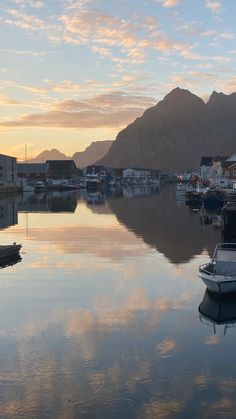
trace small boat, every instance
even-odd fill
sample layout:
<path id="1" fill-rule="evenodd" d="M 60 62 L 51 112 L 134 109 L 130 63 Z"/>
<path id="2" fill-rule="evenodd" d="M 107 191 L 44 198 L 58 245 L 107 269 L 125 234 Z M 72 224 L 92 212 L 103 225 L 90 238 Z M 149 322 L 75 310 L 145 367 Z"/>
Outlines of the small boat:
<path id="1" fill-rule="evenodd" d="M 209 190 L 204 198 L 203 205 L 204 203 L 204 208 L 211 210 L 215 210 L 220 209 L 222 208 L 226 200 L 226 195 L 220 190 Z"/>
<path id="2" fill-rule="evenodd" d="M 37 192 L 46 192 L 47 190 L 47 186 L 41 181 L 37 181 L 35 184 L 34 191 Z"/>
<path id="3" fill-rule="evenodd" d="M 98 175 L 96 174 L 87 174 L 85 178 L 85 181 L 86 189 L 98 189 L 101 185 L 101 181 Z"/>
<path id="4" fill-rule="evenodd" d="M 4 268 L 4 267 L 13 265 L 21 260 L 19 253 L 22 246 L 19 244 L 14 243 L 11 245 L 1 245 L 0 248 L 0 268 Z"/>
<path id="5" fill-rule="evenodd" d="M 186 195 L 187 189 L 187 185 L 182 183 L 178 183 L 176 186 L 176 194 L 178 197 L 181 196 L 185 197 Z"/>
<path id="6" fill-rule="evenodd" d="M 225 294 L 229 293 L 236 292 L 236 243 L 221 243 L 216 246 L 212 259 L 209 263 L 199 266 L 199 275 L 207 287 L 209 291 L 219 294 Z"/>

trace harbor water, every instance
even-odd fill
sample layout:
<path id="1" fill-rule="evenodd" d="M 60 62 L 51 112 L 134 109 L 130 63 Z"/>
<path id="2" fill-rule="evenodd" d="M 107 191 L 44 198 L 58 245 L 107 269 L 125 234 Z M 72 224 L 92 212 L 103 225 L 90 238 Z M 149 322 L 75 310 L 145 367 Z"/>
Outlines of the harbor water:
<path id="1" fill-rule="evenodd" d="M 0 244 L 22 243 L 21 260 L 17 263 L 0 270 L 0 418 L 30 419 L 35 418 L 49 419 L 168 418 L 234 418 L 236 410 L 236 370 L 235 357 L 236 335 L 236 300 L 222 303 L 205 292 L 205 287 L 198 275 L 198 267 L 209 260 L 217 243 L 222 240 L 220 213 L 206 214 L 201 209 L 189 208 L 177 197 L 173 186 L 161 186 L 160 190 L 134 189 L 89 193 L 76 191 L 35 194 L 31 193 L 0 199 Z"/>

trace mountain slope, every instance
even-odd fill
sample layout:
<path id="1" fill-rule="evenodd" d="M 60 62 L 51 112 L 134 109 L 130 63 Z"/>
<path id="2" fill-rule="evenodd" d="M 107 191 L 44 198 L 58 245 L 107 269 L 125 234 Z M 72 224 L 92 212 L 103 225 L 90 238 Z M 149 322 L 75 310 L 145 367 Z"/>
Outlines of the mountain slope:
<path id="1" fill-rule="evenodd" d="M 154 168 L 171 171 L 188 169 L 199 165 L 202 155 L 226 155 L 236 149 L 236 120 L 235 116 L 236 108 L 235 94 L 227 96 L 214 92 L 206 104 L 197 96 L 184 89 L 176 88 L 155 106 L 146 110 L 143 115 L 119 133 L 105 157 L 99 160 L 96 164 L 117 167 L 131 167 Z"/>
<path id="2" fill-rule="evenodd" d="M 73 159 L 78 167 L 82 168 L 95 163 L 99 159 L 103 157 L 107 152 L 109 148 L 113 141 L 106 140 L 102 141 L 92 142 L 83 152 L 77 152 L 71 157 L 67 156 L 63 153 L 56 149 L 49 150 L 45 150 L 33 159 L 27 160 L 28 163 L 42 163 L 48 160 L 68 160 Z"/>
<path id="3" fill-rule="evenodd" d="M 113 142 L 109 140 L 105 140 L 103 141 L 99 141 L 93 142 L 82 152 L 78 152 L 74 154 L 72 158 L 73 158 L 77 166 L 81 168 L 94 164 L 97 160 L 102 158 L 108 151 L 112 143 Z"/>

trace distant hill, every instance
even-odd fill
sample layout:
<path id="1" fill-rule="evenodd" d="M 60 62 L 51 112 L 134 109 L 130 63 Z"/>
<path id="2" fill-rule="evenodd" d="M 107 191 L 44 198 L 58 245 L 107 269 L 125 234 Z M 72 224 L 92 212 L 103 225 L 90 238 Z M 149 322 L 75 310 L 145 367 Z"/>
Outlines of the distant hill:
<path id="1" fill-rule="evenodd" d="M 229 95 L 213 92 L 207 104 L 201 99 L 187 90 L 177 88 L 172 91 L 161 101 L 157 105 L 146 110 L 142 116 L 138 118 L 119 133 L 110 148 L 107 154 L 95 163 L 107 166 L 129 168 L 127 167 L 157 168 L 163 171 L 170 171 L 185 170 L 199 165 L 202 155 L 227 155 L 236 150 L 236 92 Z"/>
<path id="2" fill-rule="evenodd" d="M 105 140 L 103 141 L 99 141 L 93 142 L 82 152 L 76 152 L 72 157 L 78 167 L 83 168 L 89 165 L 90 165 L 94 164 L 97 160 L 102 158 L 108 151 L 113 141 L 109 140 Z"/>
<path id="3" fill-rule="evenodd" d="M 28 160 L 27 161 L 27 162 L 32 163 L 42 163 L 46 161 L 47 160 L 69 160 L 72 158 L 65 155 L 65 154 L 56 149 L 52 149 L 50 150 L 46 150 L 40 153 L 39 155 L 32 159 Z"/>
<path id="4" fill-rule="evenodd" d="M 102 158 L 107 152 L 109 148 L 112 143 L 109 139 L 104 141 L 100 141 L 92 142 L 84 151 L 80 152 L 76 152 L 72 157 L 68 156 L 56 149 L 46 150 L 42 152 L 37 156 L 32 159 L 26 161 L 32 163 L 42 163 L 48 160 L 68 160 L 73 159 L 78 167 L 82 168 L 95 163 L 97 160 Z"/>

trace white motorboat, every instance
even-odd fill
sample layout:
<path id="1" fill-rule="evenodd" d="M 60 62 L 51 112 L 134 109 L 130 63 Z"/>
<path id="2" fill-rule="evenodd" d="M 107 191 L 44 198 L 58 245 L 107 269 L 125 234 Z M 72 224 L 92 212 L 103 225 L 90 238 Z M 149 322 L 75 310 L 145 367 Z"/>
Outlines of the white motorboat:
<path id="1" fill-rule="evenodd" d="M 98 175 L 99 174 L 87 174 L 85 178 L 85 181 L 86 189 L 98 189 L 101 185 L 101 181 Z"/>
<path id="2" fill-rule="evenodd" d="M 34 191 L 37 192 L 46 192 L 47 190 L 47 186 L 41 181 L 37 181 L 35 184 Z"/>
<path id="3" fill-rule="evenodd" d="M 199 275 L 207 287 L 210 292 L 221 294 L 225 294 L 229 293 L 236 292 L 236 243 L 221 243 L 216 246 L 212 260 L 208 263 L 200 266 L 199 269 Z"/>

